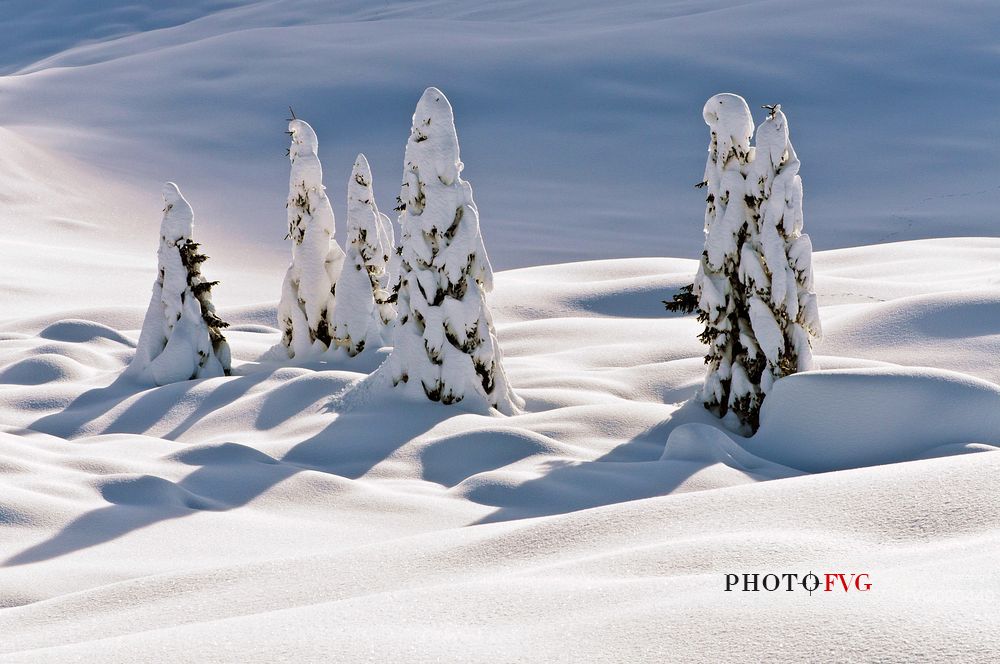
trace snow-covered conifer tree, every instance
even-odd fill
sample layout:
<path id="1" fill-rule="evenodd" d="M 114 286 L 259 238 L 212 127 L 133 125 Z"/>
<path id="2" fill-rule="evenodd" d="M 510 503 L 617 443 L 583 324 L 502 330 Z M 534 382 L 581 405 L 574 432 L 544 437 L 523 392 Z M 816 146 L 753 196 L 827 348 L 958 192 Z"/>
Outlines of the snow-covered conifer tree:
<path id="1" fill-rule="evenodd" d="M 699 319 L 706 325 L 700 337 L 710 348 L 705 359 L 708 369 L 701 395 L 707 408 L 746 429 L 755 429 L 760 400 L 759 381 L 753 380 L 763 369 L 764 359 L 753 335 L 745 289 L 740 278 L 740 262 L 751 219 L 745 175 L 753 154 L 750 142 L 753 130 L 752 117 L 744 98 L 725 92 L 710 98 L 703 107 L 703 118 L 712 131 L 704 178 L 707 191 L 705 222 L 705 247 L 693 287 L 693 294 L 698 297 Z"/>
<path id="2" fill-rule="evenodd" d="M 337 285 L 337 304 L 333 319 L 333 341 L 351 356 L 357 355 L 369 344 L 382 342 L 382 331 L 395 319 L 395 307 L 388 300 L 388 263 L 395 250 L 392 226 L 387 216 L 379 212 L 374 197 L 371 171 L 365 155 L 359 153 L 348 184 L 348 208 L 346 258 Z"/>
<path id="3" fill-rule="evenodd" d="M 157 276 L 139 339 L 135 356 L 126 373 L 159 385 L 191 379 L 228 375 L 230 368 L 230 350 L 222 331 L 228 325 L 217 316 L 211 300 L 211 289 L 217 282 L 206 281 L 199 270 L 206 257 L 199 252 L 199 245 L 192 240 L 193 226 L 193 211 L 174 183 L 166 183 L 163 192 L 165 207 L 161 225 Z"/>
<path id="4" fill-rule="evenodd" d="M 447 404 L 465 400 L 488 405 L 508 415 L 516 412 L 523 403 L 509 386 L 502 362 L 502 354 L 484 296 L 492 287 L 492 270 L 480 234 L 478 210 L 473 200 L 471 185 L 459 177 L 463 168 L 451 105 L 442 92 L 433 87 L 426 90 L 417 105 L 406 150 L 400 198 L 402 240 L 399 258 L 399 272 L 395 289 L 398 312 L 394 335 L 394 349 L 388 361 L 394 384 Z"/>
<path id="5" fill-rule="evenodd" d="M 287 206 L 288 234 L 292 242 L 292 260 L 285 277 L 278 309 L 279 323 L 283 333 L 281 342 L 290 358 L 325 352 L 332 342 L 332 319 L 335 309 L 336 287 L 344 259 L 344 251 L 334 242 L 335 224 L 334 214 L 322 182 L 322 168 L 318 155 L 318 139 L 313 129 L 304 120 L 292 119 L 288 126 L 291 142 L 289 153 L 291 168 Z"/>
<path id="6" fill-rule="evenodd" d="M 811 342 L 822 334 L 813 284 L 810 237 L 802 233 L 802 185 L 799 170 L 800 163 L 790 141 L 786 117 L 777 104 L 756 130 L 754 158 L 749 167 L 747 179 L 750 194 L 753 199 L 753 218 L 748 239 L 741 249 L 740 276 L 749 297 L 748 307 L 753 335 L 766 361 L 759 380 L 761 392 L 766 395 L 777 378 L 813 368 Z"/>

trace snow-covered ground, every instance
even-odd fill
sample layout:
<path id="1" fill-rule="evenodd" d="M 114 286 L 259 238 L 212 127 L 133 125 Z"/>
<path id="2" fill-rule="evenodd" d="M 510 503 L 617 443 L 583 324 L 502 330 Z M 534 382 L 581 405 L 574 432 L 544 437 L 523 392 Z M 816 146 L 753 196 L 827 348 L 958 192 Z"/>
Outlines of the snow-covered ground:
<path id="1" fill-rule="evenodd" d="M 998 7 L 993 3 L 687 2 L 322 2 L 315 0 L 150 3 L 11 0 L 0 5 L 0 464 L 0 661 L 995 661 L 1000 651 L 1000 454 L 980 453 L 1000 446 L 1000 239 L 994 239 L 999 194 Z M 363 380 L 387 351 L 330 364 L 260 361 L 280 339 L 276 309 L 286 265 L 287 106 L 314 126 L 342 239 L 348 176 L 359 151 L 369 156 L 381 210 L 393 209 L 413 106 L 429 84 L 446 91 L 454 107 L 467 178 L 475 188 L 482 233 L 497 273 L 490 299 L 509 382 L 525 401 L 524 412 L 508 418 L 412 400 Z M 700 251 L 703 195 L 690 187 L 702 176 L 707 138 L 700 112 L 705 99 L 724 89 L 783 105 L 803 167 L 805 227 L 819 250 L 813 260 L 824 336 L 815 353 L 821 370 L 779 381 L 763 408 L 760 433 L 748 440 L 727 432 L 692 397 L 705 372 L 695 319 L 664 312 L 661 301 L 692 280 Z M 148 388 L 118 377 L 132 358 L 155 273 L 162 183 L 176 181 L 192 204 L 215 303 L 228 327 L 235 375 Z M 726 573 L 870 573 L 869 593 L 725 592 Z"/>
<path id="2" fill-rule="evenodd" d="M 383 391 L 343 393 L 371 367 L 261 366 L 250 361 L 278 341 L 274 305 L 223 309 L 240 375 L 140 390 L 113 381 L 132 352 L 141 307 L 90 310 L 7 323 L 0 349 L 0 411 L 7 432 L 0 437 L 0 588 L 0 648 L 16 661 L 130 661 L 139 653 L 171 661 L 319 660 L 615 660 L 823 659 L 833 647 L 848 661 L 997 653 L 1000 454 L 956 454 L 1000 443 L 1000 334 L 1000 293 L 978 287 L 1000 259 L 1000 240 L 939 240 L 824 253 L 817 257 L 819 294 L 828 331 L 818 361 L 830 373 L 804 374 L 797 388 L 768 397 L 761 434 L 738 447 L 690 397 L 703 372 L 693 319 L 663 316 L 657 298 L 685 283 L 696 264 L 682 259 L 627 259 L 531 268 L 499 273 L 493 301 L 510 379 L 527 402 L 526 414 L 508 418 L 464 413 L 461 407 L 408 402 Z M 866 571 L 875 585 L 867 595 L 725 594 L 724 573 Z M 923 266 L 951 255 L 966 257 L 962 267 L 943 270 L 950 292 Z M 811 476 L 787 466 L 814 470 L 852 469 Z"/>

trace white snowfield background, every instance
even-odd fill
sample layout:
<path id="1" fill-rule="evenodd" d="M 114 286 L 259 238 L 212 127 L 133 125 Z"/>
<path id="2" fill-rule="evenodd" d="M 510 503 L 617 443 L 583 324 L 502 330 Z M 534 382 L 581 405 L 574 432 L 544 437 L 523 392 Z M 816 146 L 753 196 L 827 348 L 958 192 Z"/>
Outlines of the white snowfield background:
<path id="1" fill-rule="evenodd" d="M 996 661 L 1000 655 L 1000 454 L 1000 333 L 1000 160 L 1000 5 L 990 2 L 653 1 L 467 2 L 186 1 L 167 3 L 0 0 L 0 662 L 535 661 Z M 511 385 L 527 401 L 524 415 L 491 417 L 356 385 L 379 361 L 277 365 L 257 361 L 278 339 L 276 306 L 286 265 L 287 107 L 314 126 L 342 242 L 347 180 L 358 151 L 368 155 L 380 209 L 393 210 L 413 106 L 430 84 L 450 98 L 497 285 L 490 298 Z M 705 99 L 722 90 L 743 94 L 761 121 L 760 104 L 782 103 L 803 168 L 805 230 L 812 238 L 824 337 L 815 349 L 821 370 L 783 379 L 764 403 L 761 431 L 749 440 L 727 432 L 692 398 L 704 373 L 696 320 L 664 311 L 661 303 L 693 278 L 702 244 L 703 194 L 698 190 L 709 136 L 700 114 Z M 210 258 L 204 265 L 233 350 L 235 375 L 142 390 L 117 378 L 132 357 L 155 271 L 162 184 L 177 181 L 195 210 L 195 235 Z M 726 573 L 870 573 L 869 593 L 724 592 Z"/>

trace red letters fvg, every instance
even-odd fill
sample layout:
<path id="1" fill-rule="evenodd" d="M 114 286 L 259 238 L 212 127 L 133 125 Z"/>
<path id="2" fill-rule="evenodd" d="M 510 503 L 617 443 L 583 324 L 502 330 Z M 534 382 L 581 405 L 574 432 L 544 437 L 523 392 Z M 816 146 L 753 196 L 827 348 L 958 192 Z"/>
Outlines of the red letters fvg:
<path id="1" fill-rule="evenodd" d="M 868 581 L 869 575 L 865 573 L 861 574 L 827 573 L 825 576 L 825 592 L 830 592 L 838 590 L 842 588 L 844 592 L 849 592 L 853 589 L 859 592 L 865 592 L 871 590 L 871 583 Z"/>

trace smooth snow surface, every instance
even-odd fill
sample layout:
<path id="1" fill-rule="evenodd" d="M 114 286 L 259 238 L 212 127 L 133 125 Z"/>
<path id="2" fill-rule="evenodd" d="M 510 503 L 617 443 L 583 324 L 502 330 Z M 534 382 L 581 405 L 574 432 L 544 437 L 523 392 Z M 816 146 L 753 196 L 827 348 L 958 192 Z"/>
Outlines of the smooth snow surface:
<path id="1" fill-rule="evenodd" d="M 1000 163 L 991 156 L 1000 136 L 995 76 L 1000 67 L 1000 5 L 990 0 L 890 3 L 814 0 L 683 0 L 425 1 L 294 0 L 145 2 L 113 0 L 93 5 L 73 0 L 7 0 L 0 9 L 0 86 L 0 126 L 32 145 L 109 172 L 89 194 L 103 202 L 104 219 L 122 224 L 155 216 L 159 183 L 176 178 L 202 219 L 206 246 L 217 238 L 230 240 L 211 257 L 228 269 L 256 266 L 245 258 L 251 251 L 275 269 L 288 264 L 282 224 L 286 175 L 284 123 L 289 105 L 319 133 L 341 238 L 347 216 L 340 192 L 357 153 L 365 152 L 377 176 L 390 185 L 402 161 L 413 102 L 429 84 L 444 90 L 456 108 L 464 157 L 483 218 L 491 220 L 485 236 L 496 269 L 583 259 L 650 255 L 699 256 L 703 194 L 691 187 L 701 176 L 706 140 L 700 110 L 705 98 L 724 90 L 752 99 L 755 123 L 766 115 L 758 105 L 780 103 L 794 125 L 796 148 L 804 166 L 808 230 L 818 250 L 913 238 L 992 235 L 1000 183 Z M 380 210 L 395 208 L 395 186 L 376 188 Z M 257 301 L 274 298 L 274 287 L 260 280 Z M 137 202 L 124 208 L 111 184 Z M 78 218 L 72 207 L 61 207 L 63 217 Z M 5 172 L 11 155 L 4 151 L 0 163 Z"/>
<path id="2" fill-rule="evenodd" d="M 820 472 L 897 462 L 933 453 L 936 448 L 968 444 L 974 449 L 1000 446 L 1000 386 L 965 374 L 931 369 L 889 367 L 851 370 L 845 369 L 797 374 L 778 381 L 762 407 L 761 428 L 745 448 L 758 454 L 810 472 Z"/>
<path id="3" fill-rule="evenodd" d="M 994 607 L 1000 588 L 994 569 L 1000 545 L 997 486 L 1000 454 L 960 454 L 996 445 L 1000 368 L 1000 295 L 976 289 L 1000 260 L 1000 240 L 981 239 L 908 243 L 816 254 L 816 283 L 827 332 L 817 358 L 824 371 L 779 381 L 765 405 L 762 431 L 752 440 L 729 435 L 692 397 L 704 374 L 696 320 L 663 314 L 658 299 L 690 281 L 695 261 L 665 258 L 597 261 L 500 272 L 491 299 L 511 381 L 527 401 L 524 415 L 482 416 L 455 406 L 405 401 L 390 387 L 363 383 L 353 364 L 280 367 L 251 361 L 276 342 L 275 305 L 225 308 L 237 375 L 139 391 L 114 380 L 132 354 L 140 307 L 7 321 L 0 346 L 0 413 L 8 431 L 0 436 L 1 650 L 13 661 L 252 661 L 397 660 L 496 661 L 824 659 L 833 648 L 849 660 L 954 658 L 987 661 L 1000 645 Z M 725 572 L 867 571 L 875 584 L 868 594 L 724 593 Z M 929 275 L 924 266 L 936 259 L 943 270 Z M 802 471 L 858 468 L 808 476 Z"/>

